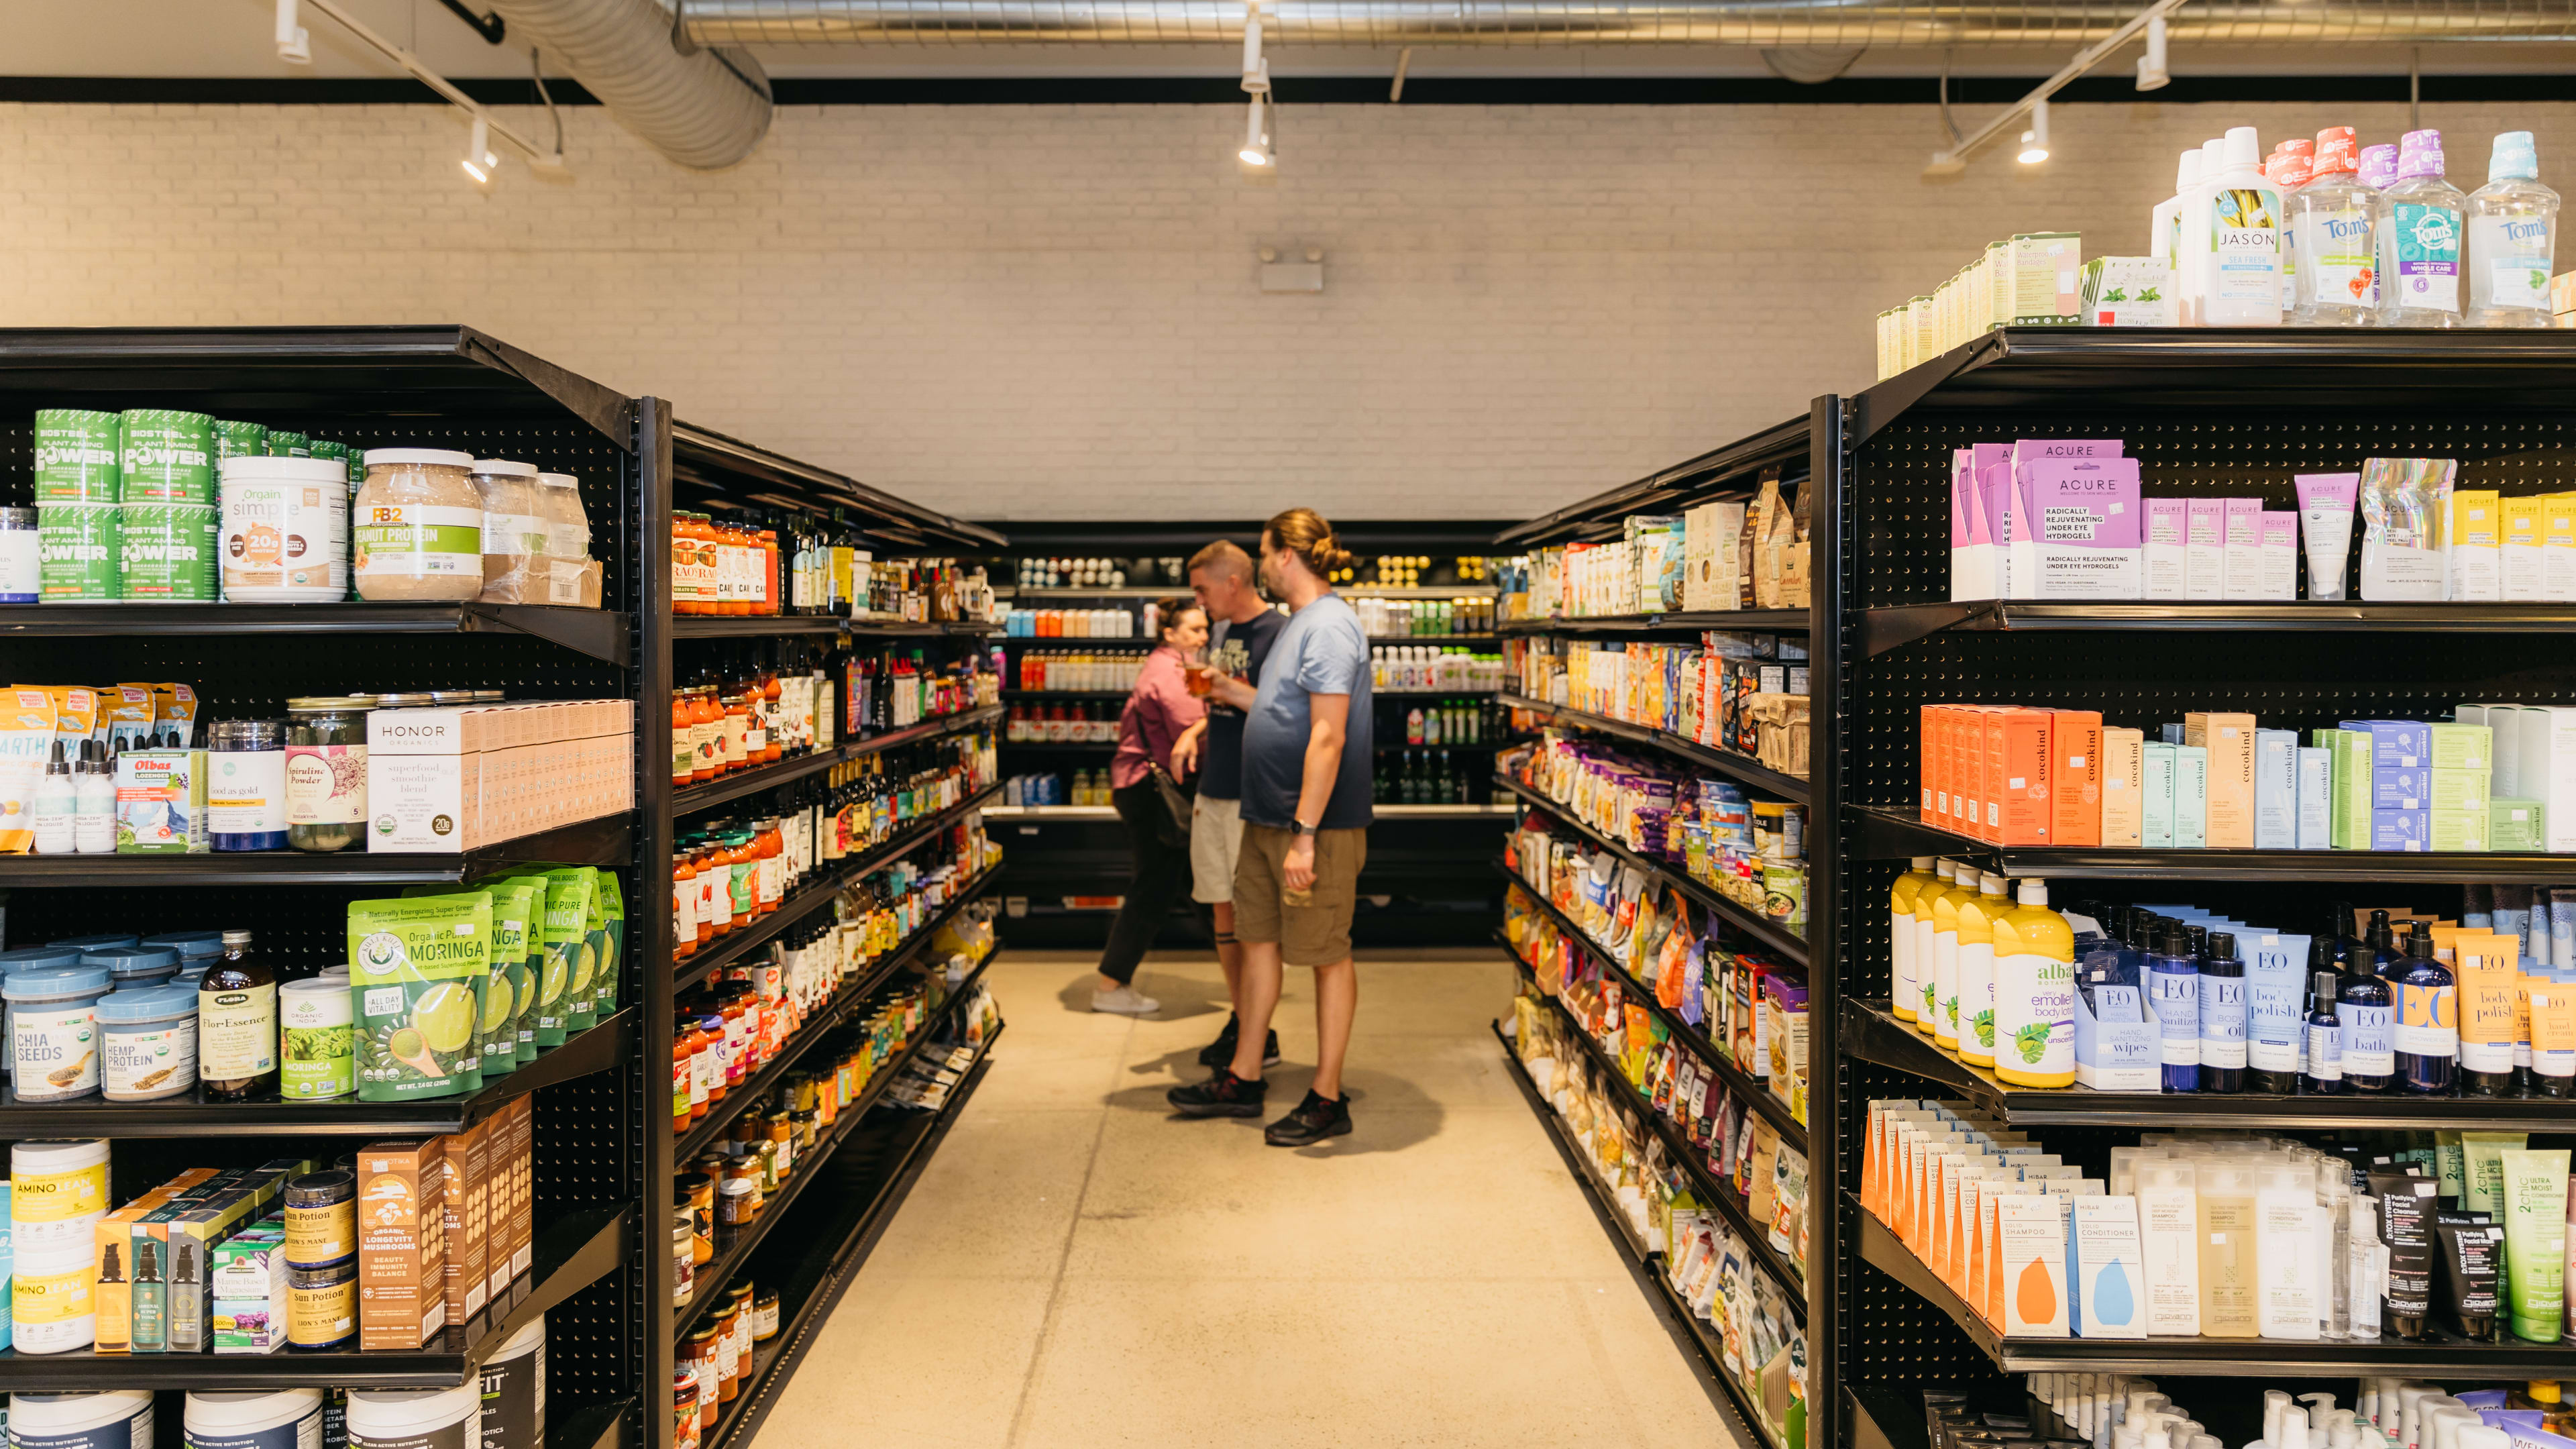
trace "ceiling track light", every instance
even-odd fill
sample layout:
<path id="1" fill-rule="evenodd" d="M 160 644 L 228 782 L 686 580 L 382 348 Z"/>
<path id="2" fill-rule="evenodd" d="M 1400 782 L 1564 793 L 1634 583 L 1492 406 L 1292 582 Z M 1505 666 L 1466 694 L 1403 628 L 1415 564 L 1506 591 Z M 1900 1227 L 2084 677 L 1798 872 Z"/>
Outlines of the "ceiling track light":
<path id="1" fill-rule="evenodd" d="M 410 52 L 375 31 L 344 8 L 343 0 L 277 0 L 275 38 L 281 60 L 310 62 L 309 36 L 299 23 L 301 6 L 308 5 L 335 22 L 361 43 L 418 80 L 473 120 L 469 146 L 459 164 L 477 185 L 487 185 L 497 172 L 498 156 L 490 144 L 495 135 L 525 156 L 532 171 L 557 176 L 568 174 L 559 139 L 550 150 L 503 122 L 496 121 L 468 94 Z"/>
<path id="2" fill-rule="evenodd" d="M 2033 104 L 2030 111 L 2031 126 L 2021 134 L 2021 148 L 2016 159 L 2022 164 L 2033 165 L 2046 161 L 2049 155 L 2049 102 L 2043 98 Z"/>
<path id="3" fill-rule="evenodd" d="M 1259 95 L 1269 92 L 1270 81 L 1266 58 L 1263 52 L 1263 29 L 1259 0 L 1250 0 L 1246 7 L 1242 64 L 1241 88 L 1248 93 Z"/>
<path id="4" fill-rule="evenodd" d="M 2167 56 L 2167 23 L 2164 15 L 2159 13 L 2150 17 L 2146 30 L 2145 54 L 2138 60 L 2136 88 L 2141 92 L 2161 89 L 2170 83 Z"/>
<path id="5" fill-rule="evenodd" d="M 1238 153 L 1238 161 L 1241 168 L 1249 175 L 1274 175 L 1277 163 L 1269 125 L 1269 110 L 1265 94 L 1255 94 L 1249 99 L 1246 137 Z"/>
<path id="6" fill-rule="evenodd" d="M 479 186 L 488 186 L 497 170 L 498 156 L 489 148 L 489 124 L 486 118 L 477 113 L 473 121 L 467 150 L 460 163 L 465 173 Z"/>
<path id="7" fill-rule="evenodd" d="M 310 32 L 300 24 L 299 0 L 276 0 L 274 40 L 279 58 L 292 64 L 311 64 Z"/>

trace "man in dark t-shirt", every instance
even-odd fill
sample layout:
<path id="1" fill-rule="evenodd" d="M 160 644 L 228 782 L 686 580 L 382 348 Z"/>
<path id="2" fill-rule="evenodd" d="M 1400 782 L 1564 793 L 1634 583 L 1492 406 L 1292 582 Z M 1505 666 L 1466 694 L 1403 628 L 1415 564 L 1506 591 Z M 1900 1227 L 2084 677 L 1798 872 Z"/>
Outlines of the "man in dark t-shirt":
<path id="1" fill-rule="evenodd" d="M 1241 839 L 1242 747 L 1245 717 L 1242 712 L 1211 697 L 1201 755 L 1190 842 L 1194 900 L 1211 906 L 1217 949 L 1233 1008 L 1240 1010 L 1241 952 L 1234 935 L 1232 888 Z M 1286 618 L 1263 602 L 1255 589 L 1251 556 L 1231 541 L 1219 540 L 1200 549 L 1189 562 L 1188 580 L 1212 623 L 1208 651 L 1214 672 L 1257 686 L 1263 661 Z M 1222 1066 L 1234 1060 L 1240 1017 L 1231 1014 L 1218 1039 L 1200 1052 L 1201 1065 Z M 1265 1041 L 1265 1063 L 1279 1059 L 1275 1030 Z"/>

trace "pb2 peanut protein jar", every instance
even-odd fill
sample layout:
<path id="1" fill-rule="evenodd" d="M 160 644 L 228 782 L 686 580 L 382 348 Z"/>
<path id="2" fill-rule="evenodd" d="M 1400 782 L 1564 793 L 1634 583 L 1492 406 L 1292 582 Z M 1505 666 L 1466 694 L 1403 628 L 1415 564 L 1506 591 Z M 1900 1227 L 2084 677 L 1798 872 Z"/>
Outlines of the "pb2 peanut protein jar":
<path id="1" fill-rule="evenodd" d="M 351 531 L 354 582 L 360 597 L 373 601 L 463 601 L 478 598 L 484 587 L 482 539 L 483 501 L 472 477 L 470 455 L 445 449 L 369 449 L 365 455 L 366 479 L 357 496 Z"/>

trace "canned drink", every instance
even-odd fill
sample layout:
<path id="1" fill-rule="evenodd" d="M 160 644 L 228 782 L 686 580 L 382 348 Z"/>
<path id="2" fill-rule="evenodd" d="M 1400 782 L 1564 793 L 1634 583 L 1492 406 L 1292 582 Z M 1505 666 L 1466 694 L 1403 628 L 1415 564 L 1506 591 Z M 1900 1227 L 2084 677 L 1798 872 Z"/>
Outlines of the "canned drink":
<path id="1" fill-rule="evenodd" d="M 120 478 L 121 420 L 118 414 L 67 409 L 37 409 L 33 417 L 34 469 L 34 498 L 39 502 L 113 503 L 119 496 Z"/>
<path id="2" fill-rule="evenodd" d="M 119 506 L 109 502 L 47 502 L 39 506 L 40 588 L 44 602 L 92 603 L 114 601 L 120 597 L 121 568 Z"/>
<path id="3" fill-rule="evenodd" d="M 128 600 L 162 602 L 207 602 L 216 598 L 216 508 L 208 504 L 128 504 L 122 509 L 120 551 L 122 597 Z"/>
<path id="4" fill-rule="evenodd" d="M 163 409 L 133 409 L 122 414 L 122 474 L 119 496 L 122 501 L 210 504 L 214 501 L 215 420 L 205 414 Z"/>

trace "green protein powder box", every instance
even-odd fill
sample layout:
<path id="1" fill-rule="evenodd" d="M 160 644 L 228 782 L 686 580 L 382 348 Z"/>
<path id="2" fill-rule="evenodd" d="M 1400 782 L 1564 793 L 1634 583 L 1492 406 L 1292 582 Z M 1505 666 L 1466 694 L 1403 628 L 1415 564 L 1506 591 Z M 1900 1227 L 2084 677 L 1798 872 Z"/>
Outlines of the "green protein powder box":
<path id="1" fill-rule="evenodd" d="M 120 511 L 120 559 L 122 596 L 128 600 L 166 602 L 212 602 L 217 596 L 217 510 L 213 505 L 146 503 L 127 503 Z"/>
<path id="2" fill-rule="evenodd" d="M 210 504 L 215 501 L 216 420 L 204 414 L 160 409 L 134 409 L 122 414 L 122 476 L 119 497 L 124 502 L 164 502 Z"/>
<path id="3" fill-rule="evenodd" d="M 39 505 L 40 590 L 43 603 L 91 603 L 115 601 L 121 597 L 120 509 L 117 503 L 48 501 Z"/>
<path id="4" fill-rule="evenodd" d="M 34 469 L 33 496 L 40 503 L 61 501 L 70 502 L 113 503 L 119 498 L 122 424 L 118 414 L 64 409 L 38 409 L 33 416 Z"/>

